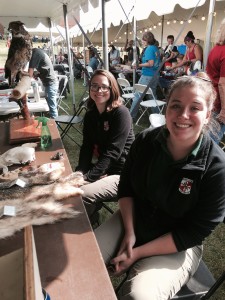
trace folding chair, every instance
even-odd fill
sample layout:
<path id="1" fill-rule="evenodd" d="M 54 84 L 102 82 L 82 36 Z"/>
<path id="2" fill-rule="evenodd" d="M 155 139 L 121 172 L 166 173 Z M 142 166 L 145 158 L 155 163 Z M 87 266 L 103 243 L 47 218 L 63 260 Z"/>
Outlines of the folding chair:
<path id="1" fill-rule="evenodd" d="M 121 78 L 122 78 L 126 79 L 124 74 L 122 73 L 118 73 L 118 77 Z"/>
<path id="2" fill-rule="evenodd" d="M 150 123 L 150 127 L 151 129 L 165 125 L 166 122 L 165 115 L 161 114 L 152 113 L 154 114 L 150 114 L 149 119 Z"/>
<path id="3" fill-rule="evenodd" d="M 179 292 L 171 299 L 175 300 L 182 299 L 189 300 L 206 299 L 208 298 L 204 298 L 204 295 L 206 295 L 208 290 L 212 287 L 215 282 L 215 280 L 210 271 L 202 259 L 196 272 L 193 277 L 191 277 L 187 284 L 183 286 Z"/>
<path id="4" fill-rule="evenodd" d="M 55 64 L 53 65 L 54 71 L 55 71 L 59 74 L 57 75 L 66 75 L 66 71 L 64 65 L 60 64 Z"/>
<path id="5" fill-rule="evenodd" d="M 162 111 L 166 103 L 166 102 L 161 100 L 157 100 L 154 95 L 151 88 L 149 88 L 146 93 L 146 95 L 149 95 L 153 98 L 150 100 L 142 101 L 140 104 L 140 105 L 143 109 L 140 116 L 136 122 L 136 124 L 137 126 L 139 122 L 145 113 L 148 113 L 148 109 L 150 108 L 157 107 L 160 114 L 162 114 Z M 135 92 L 141 93 L 140 94 L 144 92 L 146 88 L 146 85 L 136 84 L 134 86 Z"/>
<path id="6" fill-rule="evenodd" d="M 68 105 L 64 100 L 66 96 L 66 92 L 68 81 L 68 77 L 65 75 L 57 75 L 57 77 L 59 81 L 59 88 L 57 98 L 57 108 L 59 112 L 59 108 L 67 114 L 69 114 L 70 107 Z"/>
<path id="7" fill-rule="evenodd" d="M 90 78 L 94 72 L 92 68 L 93 67 L 87 66 L 86 65 L 86 70 L 88 71 Z"/>
<path id="8" fill-rule="evenodd" d="M 66 135 L 68 137 L 80 147 L 81 145 L 68 133 L 72 126 L 77 132 L 79 132 L 82 136 L 82 132 L 75 126 L 79 124 L 81 124 L 83 120 L 83 116 L 80 115 L 84 109 L 86 112 L 86 102 L 88 98 L 89 97 L 87 97 L 82 100 L 81 100 L 79 105 L 78 108 L 74 114 L 75 115 L 61 115 L 54 119 L 57 125 L 61 132 L 60 133 L 61 139 L 63 140 Z M 65 127 L 62 126 L 64 123 Z"/>
<path id="9" fill-rule="evenodd" d="M 134 98 L 133 87 L 131 87 L 129 81 L 127 79 L 123 78 L 117 78 L 117 82 L 121 90 L 122 94 L 123 95 L 121 95 L 124 100 L 125 104 L 126 107 L 130 102 Z"/>

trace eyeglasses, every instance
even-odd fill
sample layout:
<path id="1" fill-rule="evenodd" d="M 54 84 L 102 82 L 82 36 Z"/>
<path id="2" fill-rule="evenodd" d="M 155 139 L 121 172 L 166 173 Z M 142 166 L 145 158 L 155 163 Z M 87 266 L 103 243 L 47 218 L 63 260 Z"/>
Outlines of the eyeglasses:
<path id="1" fill-rule="evenodd" d="M 109 86 L 105 86 L 107 85 L 100 86 L 96 84 L 93 84 L 90 86 L 90 90 L 93 91 L 97 92 L 101 89 L 102 92 L 108 92 L 109 91 L 111 87 Z"/>

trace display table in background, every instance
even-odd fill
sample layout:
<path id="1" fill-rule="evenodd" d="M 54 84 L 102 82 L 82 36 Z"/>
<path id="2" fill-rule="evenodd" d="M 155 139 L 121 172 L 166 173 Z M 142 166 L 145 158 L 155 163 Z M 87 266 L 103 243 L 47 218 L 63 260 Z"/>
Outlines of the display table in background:
<path id="1" fill-rule="evenodd" d="M 34 102 L 34 100 L 32 98 L 28 100 L 28 108 L 31 113 L 40 113 L 47 112 L 49 111 L 49 107 L 45 98 L 41 98 L 39 102 Z M 17 113 L 20 111 L 20 108 L 18 104 L 14 101 L 10 102 L 0 102 L 0 116 L 4 116 Z"/>

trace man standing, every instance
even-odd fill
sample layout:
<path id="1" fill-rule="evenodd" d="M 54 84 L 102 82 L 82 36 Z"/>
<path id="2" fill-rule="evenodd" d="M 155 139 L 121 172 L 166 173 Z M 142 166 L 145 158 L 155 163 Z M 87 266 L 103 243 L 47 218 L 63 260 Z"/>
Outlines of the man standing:
<path id="1" fill-rule="evenodd" d="M 167 41 L 168 45 L 165 47 L 164 52 L 165 53 L 164 56 L 166 56 L 165 65 L 164 64 L 165 68 L 167 66 L 172 67 L 174 62 L 175 64 L 176 62 L 176 56 L 179 54 L 178 51 L 177 47 L 174 44 L 174 36 L 172 35 L 168 35 L 167 37 Z"/>
<path id="2" fill-rule="evenodd" d="M 59 86 L 57 77 L 54 71 L 54 69 L 51 61 L 48 55 L 41 49 L 37 48 L 33 48 L 32 51 L 32 56 L 30 61 L 29 66 L 28 72 L 30 77 L 33 77 L 35 68 L 38 72 L 38 76 L 41 80 L 45 88 L 46 97 L 49 108 L 50 117 L 54 119 L 58 116 L 57 103 L 57 98 L 58 86 Z"/>
<path id="3" fill-rule="evenodd" d="M 126 43 L 124 49 L 124 51 L 128 52 L 128 64 L 131 65 L 133 61 L 133 51 L 134 41 L 132 40 L 129 41 L 129 43 L 127 38 Z M 140 52 L 140 51 L 139 47 L 136 47 L 137 61 L 139 60 Z"/>

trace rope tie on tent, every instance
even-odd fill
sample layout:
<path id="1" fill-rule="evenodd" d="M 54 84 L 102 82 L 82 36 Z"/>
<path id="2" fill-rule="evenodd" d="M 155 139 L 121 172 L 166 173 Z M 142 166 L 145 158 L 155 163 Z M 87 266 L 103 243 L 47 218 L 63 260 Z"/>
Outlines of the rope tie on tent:
<path id="1" fill-rule="evenodd" d="M 119 35 L 126 21 L 128 21 L 128 22 L 132 28 L 133 28 L 133 27 L 130 21 L 129 20 L 129 16 L 134 8 L 134 6 L 133 6 L 127 16 L 125 12 L 124 12 L 126 17 L 125 21 L 123 23 L 114 39 L 114 40 L 117 39 L 117 38 Z M 122 8 L 123 10 L 123 7 Z"/>

